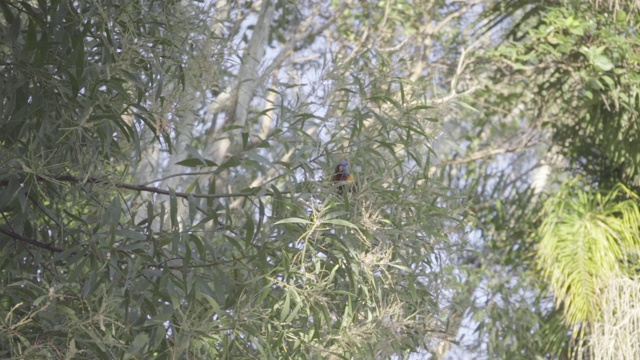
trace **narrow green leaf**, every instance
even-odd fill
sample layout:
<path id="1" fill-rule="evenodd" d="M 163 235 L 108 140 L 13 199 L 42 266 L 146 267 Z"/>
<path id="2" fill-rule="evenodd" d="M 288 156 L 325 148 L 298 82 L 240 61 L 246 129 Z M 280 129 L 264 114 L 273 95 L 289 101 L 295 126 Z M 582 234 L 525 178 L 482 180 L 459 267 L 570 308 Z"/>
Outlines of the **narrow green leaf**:
<path id="1" fill-rule="evenodd" d="M 217 166 L 217 164 L 211 160 L 199 158 L 187 158 L 187 159 L 177 162 L 176 165 L 179 165 L 189 167 L 210 167 Z"/>
<path id="2" fill-rule="evenodd" d="M 351 228 L 358 229 L 358 227 L 352 223 L 345 220 L 339 219 L 329 219 L 327 220 L 323 220 L 323 223 L 325 223 L 343 226 Z"/>
<path id="3" fill-rule="evenodd" d="M 285 299 L 280 313 L 280 323 L 284 323 L 289 314 L 290 308 L 290 303 L 291 299 L 288 293 L 285 295 Z"/>
<path id="4" fill-rule="evenodd" d="M 175 192 L 176 191 L 172 188 L 169 189 L 170 195 L 170 217 L 171 225 L 172 229 L 177 229 L 179 225 L 177 214 L 178 212 L 178 205 L 177 198 Z"/>
<path id="5" fill-rule="evenodd" d="M 293 223 L 300 224 L 309 224 L 313 223 L 311 221 L 307 219 L 297 218 L 286 218 L 275 222 L 276 225 L 281 224 Z"/>

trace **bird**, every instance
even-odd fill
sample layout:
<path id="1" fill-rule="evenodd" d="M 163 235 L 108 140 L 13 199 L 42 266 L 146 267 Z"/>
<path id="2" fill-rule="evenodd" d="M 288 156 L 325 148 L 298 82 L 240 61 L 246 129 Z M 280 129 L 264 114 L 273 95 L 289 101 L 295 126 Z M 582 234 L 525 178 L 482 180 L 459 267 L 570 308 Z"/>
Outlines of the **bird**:
<path id="1" fill-rule="evenodd" d="M 353 193 L 356 191 L 355 181 L 355 177 L 350 172 L 349 164 L 346 160 L 342 160 L 335 168 L 335 173 L 333 177 L 333 182 L 338 185 L 337 189 L 339 194 L 342 194 L 344 190 L 347 185 L 349 186 L 349 191 Z"/>

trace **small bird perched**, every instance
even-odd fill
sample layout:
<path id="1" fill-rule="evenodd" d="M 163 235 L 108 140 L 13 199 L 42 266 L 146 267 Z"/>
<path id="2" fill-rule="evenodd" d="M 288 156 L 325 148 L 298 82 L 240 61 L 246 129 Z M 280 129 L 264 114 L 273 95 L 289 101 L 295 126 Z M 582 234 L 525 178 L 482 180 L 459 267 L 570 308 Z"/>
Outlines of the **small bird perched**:
<path id="1" fill-rule="evenodd" d="M 355 182 L 355 178 L 351 173 L 349 168 L 349 164 L 346 160 L 342 160 L 335 168 L 335 173 L 333 178 L 333 182 L 339 184 L 337 188 L 339 194 L 342 194 L 346 184 L 349 186 L 349 192 L 356 192 Z"/>

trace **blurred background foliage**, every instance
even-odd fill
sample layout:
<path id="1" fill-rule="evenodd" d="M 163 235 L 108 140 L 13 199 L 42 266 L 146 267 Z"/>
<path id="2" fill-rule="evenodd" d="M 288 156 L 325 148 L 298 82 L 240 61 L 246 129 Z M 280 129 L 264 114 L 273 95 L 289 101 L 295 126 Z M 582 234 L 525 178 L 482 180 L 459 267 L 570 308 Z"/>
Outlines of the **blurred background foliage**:
<path id="1" fill-rule="evenodd" d="M 7 358 L 475 358 L 604 358 L 611 340 L 605 337 L 616 317 L 602 314 L 633 314 L 634 301 L 614 301 L 622 283 L 636 283 L 638 243 L 638 88 L 638 7 L 633 1 L 342 1 L 338 2 L 221 0 L 214 2 L 114 0 L 110 2 L 45 0 L 0 3 L 0 247 L 0 357 Z M 331 180 L 336 163 L 349 160 L 359 191 L 340 194 Z M 617 358 L 637 358 L 632 341 L 618 341 Z M 635 321 L 630 321 L 626 333 L 635 334 Z"/>

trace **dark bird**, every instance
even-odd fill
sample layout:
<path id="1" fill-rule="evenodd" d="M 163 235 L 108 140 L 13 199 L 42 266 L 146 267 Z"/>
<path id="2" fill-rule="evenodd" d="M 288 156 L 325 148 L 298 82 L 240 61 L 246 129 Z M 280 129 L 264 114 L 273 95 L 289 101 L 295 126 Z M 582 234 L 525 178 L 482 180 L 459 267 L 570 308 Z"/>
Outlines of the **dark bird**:
<path id="1" fill-rule="evenodd" d="M 349 164 L 346 160 L 342 160 L 335 168 L 335 173 L 332 181 L 340 186 L 337 187 L 339 195 L 340 193 L 341 195 L 345 187 L 345 186 L 349 186 L 349 192 L 356 192 L 355 178 L 350 171 Z"/>

